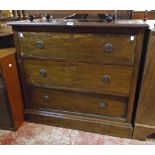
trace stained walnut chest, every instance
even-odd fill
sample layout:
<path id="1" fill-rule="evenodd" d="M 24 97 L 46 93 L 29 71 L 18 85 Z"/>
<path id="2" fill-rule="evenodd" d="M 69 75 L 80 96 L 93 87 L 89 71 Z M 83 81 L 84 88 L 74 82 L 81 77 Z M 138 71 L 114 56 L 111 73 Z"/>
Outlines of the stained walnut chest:
<path id="1" fill-rule="evenodd" d="M 76 20 L 52 20 L 49 22 L 31 22 L 27 21 L 23 22 L 13 22 L 9 24 L 13 27 L 14 36 L 17 52 L 17 58 L 24 99 L 24 107 L 25 119 L 28 121 L 47 124 L 69 128 L 118 136 L 131 138 L 133 133 L 132 116 L 134 105 L 136 88 L 138 77 L 139 67 L 142 51 L 144 35 L 147 26 L 145 23 L 136 21 L 114 21 L 113 23 L 95 22 L 84 22 Z"/>

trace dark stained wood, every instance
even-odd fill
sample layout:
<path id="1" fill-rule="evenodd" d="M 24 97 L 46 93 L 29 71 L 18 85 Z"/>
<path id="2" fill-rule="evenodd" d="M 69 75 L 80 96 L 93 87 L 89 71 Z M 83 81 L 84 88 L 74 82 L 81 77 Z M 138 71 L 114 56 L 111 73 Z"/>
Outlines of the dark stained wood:
<path id="1" fill-rule="evenodd" d="M 154 136 L 155 134 L 155 126 L 142 124 L 136 123 L 136 126 L 134 128 L 134 133 L 133 138 L 135 139 L 144 141 L 148 138 L 154 138 L 153 134 Z"/>
<path id="2" fill-rule="evenodd" d="M 142 21 L 121 21 L 119 20 L 111 23 L 99 22 L 80 22 L 76 20 L 73 20 L 73 25 L 66 25 L 69 20 L 54 20 L 50 22 L 38 21 L 30 23 L 26 21 L 24 22 L 9 23 L 12 25 L 14 34 L 17 51 L 18 67 L 19 67 L 24 97 L 25 115 L 26 120 L 34 122 L 71 128 L 87 131 L 102 133 L 123 137 L 127 137 L 131 138 L 133 129 L 131 120 L 134 106 L 135 94 L 141 55 L 143 43 L 143 39 L 145 31 L 148 27 L 148 25 Z M 116 48 L 118 55 L 113 55 L 113 52 L 108 58 L 99 54 L 100 52 L 96 46 L 102 45 L 102 41 L 97 37 L 102 34 L 105 41 L 112 41 Z M 113 109 L 109 107 L 109 110 L 102 112 L 97 107 L 98 103 L 102 97 L 108 101 L 111 107 L 118 106 Z M 42 39 L 46 42 L 50 38 L 43 50 L 39 50 L 35 48 L 36 41 Z M 106 83 L 102 82 L 104 74 L 110 76 L 110 81 Z M 47 104 L 42 100 L 42 95 L 52 98 Z M 135 39 L 130 45 L 130 40 L 126 39 L 131 35 L 135 35 Z M 61 37 L 56 35 L 53 42 L 51 34 L 63 34 Z M 24 34 L 24 38 L 19 38 L 21 32 Z M 42 75 L 46 77 L 41 77 L 40 71 L 43 70 Z M 26 41 L 22 42 L 26 35 Z M 79 38 L 75 43 L 76 37 Z M 94 49 L 93 53 L 90 51 Z M 54 43 L 52 47 L 52 42 Z M 126 111 L 120 109 L 122 108 Z"/>
<path id="3" fill-rule="evenodd" d="M 134 60 L 136 41 L 137 38 L 135 34 L 128 34 L 124 35 L 118 34 L 106 34 L 98 33 L 94 34 L 90 33 L 86 34 L 66 33 L 49 33 L 43 32 L 39 33 L 35 32 L 24 32 L 19 34 L 20 38 L 21 50 L 21 56 L 41 57 L 70 59 L 74 61 L 81 60 L 97 62 L 102 62 L 102 63 L 106 61 L 110 63 L 114 63 L 116 62 L 128 64 L 134 64 Z M 105 48 L 106 44 L 111 44 L 112 46 L 112 51 L 108 52 Z M 43 43 L 43 48 L 38 48 L 37 46 L 37 42 L 39 41 Z M 134 37 L 134 40 L 131 40 L 131 37 Z M 94 43 L 95 41 L 95 45 L 94 47 Z"/>
<path id="4" fill-rule="evenodd" d="M 80 116 L 65 114 L 61 112 L 57 112 L 53 111 L 54 112 L 49 112 L 38 110 L 25 109 L 25 119 L 28 121 L 50 125 L 54 125 L 55 126 L 68 128 L 85 131 L 89 132 L 93 132 L 103 134 L 115 136 L 130 138 L 132 138 L 132 133 L 133 127 L 130 125 L 132 124 L 118 122 L 110 121 L 88 117 Z"/>
<path id="5" fill-rule="evenodd" d="M 27 27 L 26 31 L 27 31 L 37 25 L 40 29 L 41 27 L 45 29 L 46 28 L 45 32 L 49 30 L 47 29 L 60 28 L 68 28 L 74 30 L 76 28 L 84 28 L 88 27 L 93 28 L 97 28 L 97 27 L 101 29 L 106 28 L 117 28 L 121 29 L 128 28 L 131 30 L 132 29 L 140 29 L 147 28 L 149 27 L 147 23 L 146 23 L 142 20 L 116 20 L 110 23 L 106 22 L 88 22 L 84 20 L 84 21 L 73 19 L 69 20 L 71 19 L 66 20 L 68 19 L 63 20 L 61 19 L 53 19 L 49 22 L 45 20 L 40 20 L 33 22 L 25 21 L 21 21 L 9 22 L 8 25 L 13 26 L 17 26 L 14 28 L 20 30 L 24 31 L 24 29 L 22 29 L 26 26 Z M 68 22 L 74 24 L 68 24 Z M 38 28 L 36 27 L 36 31 Z M 34 31 L 31 32 L 35 32 L 35 29 Z"/>
<path id="6" fill-rule="evenodd" d="M 27 108 L 40 108 L 51 109 L 67 111 L 91 114 L 93 114 L 116 117 L 126 117 L 126 108 L 128 103 L 128 99 L 126 98 L 117 97 L 109 95 L 100 95 L 94 96 L 86 94 L 80 93 L 62 91 L 47 89 L 32 87 L 30 87 L 28 92 L 29 92 L 30 103 L 28 103 Z M 101 107 L 104 103 L 105 107 Z"/>
<path id="7" fill-rule="evenodd" d="M 29 98 L 27 96 L 28 92 L 27 94 L 27 86 L 25 82 L 25 77 L 23 73 L 24 73 L 23 64 L 22 65 L 22 60 L 20 52 L 17 51 L 20 51 L 20 44 L 18 38 L 18 32 L 13 29 L 14 39 L 15 44 L 16 48 L 17 65 L 18 70 L 19 72 L 19 76 L 21 84 L 21 92 L 23 96 L 23 100 L 24 106 L 25 108 L 25 104 L 28 103 L 29 103 Z"/>
<path id="8" fill-rule="evenodd" d="M 136 50 L 137 52 L 135 54 L 135 62 L 136 66 L 135 64 L 136 67 L 134 68 L 133 75 L 131 80 L 130 95 L 128 107 L 127 114 L 128 118 L 128 122 L 130 122 L 132 120 L 132 116 L 135 100 L 135 95 L 137 86 L 138 76 L 140 68 L 139 69 L 140 65 L 141 57 L 143 49 L 143 45 L 144 41 L 143 39 L 144 37 L 144 33 L 146 32 L 142 31 L 141 31 L 138 36 L 137 39 Z"/>
<path id="9" fill-rule="evenodd" d="M 24 71 L 26 79 L 27 84 L 47 86 L 54 86 L 71 88 L 76 89 L 81 89 L 94 92 L 103 93 L 105 92 L 109 94 L 124 95 L 128 96 L 130 91 L 130 85 L 133 69 L 132 67 L 123 67 L 107 65 L 99 65 L 79 63 L 78 64 L 74 62 L 70 63 L 64 62 L 46 61 L 34 60 L 24 60 L 23 63 Z M 103 81 L 104 76 L 108 75 L 111 81 L 107 82 Z M 40 73 L 41 70 L 45 70 L 47 75 L 44 77 L 41 76 Z"/>
<path id="10" fill-rule="evenodd" d="M 134 138 L 143 140 L 153 133 L 155 133 L 155 93 L 154 95 L 155 89 L 155 73 L 154 69 L 155 65 L 155 51 L 154 53 L 155 47 L 155 31 L 152 31 L 150 34 L 148 48 L 146 59 L 144 72 L 143 75 L 141 90 L 139 100 L 138 108 L 136 118 L 135 127 Z"/>
<path id="11" fill-rule="evenodd" d="M 4 79 L 8 96 L 10 110 L 12 118 L 13 126 L 14 129 L 16 130 L 22 124 L 24 119 L 23 116 L 23 103 L 22 98 L 19 81 L 17 68 L 15 58 L 15 52 L 12 52 L 13 49 L 8 49 L 8 51 L 4 53 L 2 52 L 0 52 L 0 57 L 1 73 Z"/>
<path id="12" fill-rule="evenodd" d="M 126 26 L 122 27 L 121 30 L 122 31 L 117 31 L 121 28 L 119 27 L 117 27 L 111 28 L 113 27 L 107 27 L 103 28 L 102 26 L 97 27 L 93 26 L 88 29 L 89 26 L 79 27 L 64 26 L 60 27 L 47 25 L 48 26 L 39 26 L 39 25 L 34 28 L 34 26 L 21 26 L 17 25 L 19 26 L 14 26 L 13 31 L 18 32 L 17 36 L 22 32 L 50 32 L 67 33 L 75 33 L 79 34 L 84 33 L 84 34 L 91 33 L 103 33 L 116 34 L 120 34 L 124 35 L 128 34 L 138 34 L 140 30 L 141 31 L 145 29 L 143 28 L 147 28 L 147 26 L 143 27 L 138 27 L 134 29 L 133 27 L 130 28 Z"/>

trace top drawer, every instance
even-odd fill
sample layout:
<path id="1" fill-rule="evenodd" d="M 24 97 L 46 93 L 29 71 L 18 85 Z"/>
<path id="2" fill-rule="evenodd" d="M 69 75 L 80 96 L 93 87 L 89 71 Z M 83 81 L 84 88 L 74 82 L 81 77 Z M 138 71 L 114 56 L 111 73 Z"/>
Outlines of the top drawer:
<path id="1" fill-rule="evenodd" d="M 21 55 L 24 56 L 45 57 L 60 58 L 74 60 L 79 61 L 77 60 L 88 61 L 95 61 L 100 63 L 104 62 L 115 63 L 134 64 L 134 57 L 136 42 L 136 35 L 124 34 L 115 34 L 93 33 L 79 33 L 81 34 L 66 33 L 50 32 L 52 33 L 40 32 L 22 32 L 24 33 L 19 33 L 19 37 L 21 49 Z"/>

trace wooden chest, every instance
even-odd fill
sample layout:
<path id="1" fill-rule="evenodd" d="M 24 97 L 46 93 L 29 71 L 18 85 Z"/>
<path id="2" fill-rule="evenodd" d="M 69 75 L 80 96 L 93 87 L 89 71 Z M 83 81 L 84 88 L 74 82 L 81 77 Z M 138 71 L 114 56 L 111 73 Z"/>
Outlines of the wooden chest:
<path id="1" fill-rule="evenodd" d="M 16 44 L 18 65 L 20 72 L 20 76 L 22 83 L 23 92 L 25 104 L 25 119 L 28 121 L 47 124 L 69 128 L 112 135 L 131 138 L 133 133 L 132 118 L 139 67 L 145 30 L 148 26 L 146 24 L 135 21 L 117 21 L 113 23 L 95 22 L 81 22 L 77 20 L 68 21 L 66 20 L 53 20 L 49 22 L 13 22 L 9 24 L 12 25 Z"/>

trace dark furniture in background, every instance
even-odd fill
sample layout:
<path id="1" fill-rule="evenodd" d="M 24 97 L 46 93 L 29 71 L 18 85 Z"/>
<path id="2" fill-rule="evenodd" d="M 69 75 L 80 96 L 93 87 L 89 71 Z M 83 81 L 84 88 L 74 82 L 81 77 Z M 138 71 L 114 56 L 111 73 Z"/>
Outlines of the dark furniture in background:
<path id="1" fill-rule="evenodd" d="M 3 129 L 7 129 L 14 130 L 18 129 L 24 120 L 23 113 L 23 103 L 22 98 L 19 81 L 16 63 L 15 58 L 15 49 L 13 48 L 9 48 L 5 49 L 0 49 L 0 128 Z"/>
<path id="2" fill-rule="evenodd" d="M 0 21 L 20 20 L 23 20 L 28 19 L 29 15 L 32 15 L 37 19 L 41 18 L 47 14 L 50 14 L 54 19 L 59 18 L 63 18 L 70 15 L 77 14 L 82 15 L 87 14 L 91 15 L 96 14 L 115 14 L 117 15 L 117 19 L 143 19 L 145 18 L 151 20 L 155 19 L 155 10 L 148 11 L 148 10 L 141 11 L 129 10 L 12 10 L 12 17 L 0 17 Z"/>
<path id="3" fill-rule="evenodd" d="M 81 17 L 85 17 L 85 15 L 87 15 L 92 19 L 97 18 L 96 16 L 97 14 L 101 15 L 106 14 L 113 14 L 117 15 L 117 19 L 131 19 L 131 15 L 132 11 L 130 10 L 28 10 L 24 11 L 26 17 L 30 16 L 28 15 L 32 15 L 36 18 L 41 18 L 47 14 L 48 14 L 54 19 L 67 17 L 66 16 L 76 15 L 74 14 L 81 16 Z"/>
<path id="4" fill-rule="evenodd" d="M 6 26 L 6 24 L 2 24 L 0 27 L 0 49 L 12 47 L 14 47 L 13 33 L 11 27 Z"/>
<path id="5" fill-rule="evenodd" d="M 147 11 L 132 11 L 131 19 L 142 19 L 146 18 L 148 20 L 155 20 L 155 11 L 149 11 L 145 10 Z"/>
<path id="6" fill-rule="evenodd" d="M 150 33 L 148 47 L 146 58 L 145 66 L 143 76 L 142 83 L 140 91 L 140 94 L 137 113 L 136 112 L 136 117 L 134 131 L 134 137 L 135 139 L 144 140 L 148 137 L 151 136 L 155 136 L 152 134 L 155 134 L 155 29 L 153 28 Z"/>

